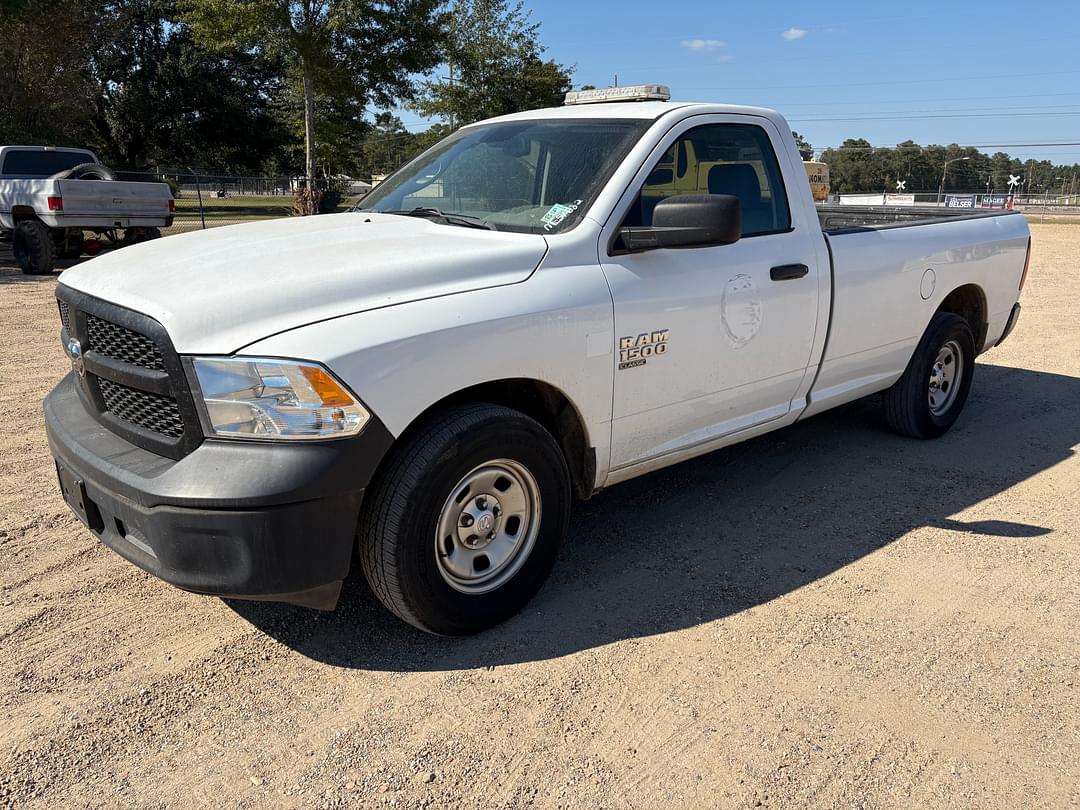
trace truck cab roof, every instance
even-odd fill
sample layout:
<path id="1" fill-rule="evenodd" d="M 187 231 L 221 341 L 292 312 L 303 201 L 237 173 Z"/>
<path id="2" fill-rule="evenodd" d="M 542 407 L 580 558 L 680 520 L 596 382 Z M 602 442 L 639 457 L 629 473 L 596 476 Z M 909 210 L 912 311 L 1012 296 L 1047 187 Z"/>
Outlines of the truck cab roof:
<path id="1" fill-rule="evenodd" d="M 502 116 L 469 125 L 474 126 L 499 122 L 564 119 L 623 119 L 656 120 L 678 110 L 683 114 L 732 114 L 755 115 L 781 121 L 781 116 L 776 111 L 766 108 L 748 106 L 680 101 L 667 101 L 613 102 L 606 102 L 536 109 Z"/>

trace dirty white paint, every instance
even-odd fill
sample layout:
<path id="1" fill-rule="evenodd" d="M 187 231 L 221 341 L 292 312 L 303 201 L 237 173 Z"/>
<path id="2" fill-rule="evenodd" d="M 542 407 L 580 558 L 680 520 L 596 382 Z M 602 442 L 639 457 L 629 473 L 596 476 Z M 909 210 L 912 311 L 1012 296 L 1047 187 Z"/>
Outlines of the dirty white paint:
<path id="1" fill-rule="evenodd" d="M 739 348 L 748 344 L 759 333 L 763 319 L 763 305 L 757 286 L 752 277 L 745 274 L 738 274 L 726 283 L 722 297 L 721 306 L 721 319 L 725 333 L 735 347 Z"/>

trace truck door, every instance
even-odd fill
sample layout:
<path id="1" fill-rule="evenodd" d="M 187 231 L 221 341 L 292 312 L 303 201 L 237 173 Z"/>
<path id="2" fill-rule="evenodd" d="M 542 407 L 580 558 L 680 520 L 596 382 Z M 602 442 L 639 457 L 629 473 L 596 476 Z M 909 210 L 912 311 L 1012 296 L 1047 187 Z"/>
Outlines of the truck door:
<path id="1" fill-rule="evenodd" d="M 707 170 L 708 193 L 737 195 L 741 203 L 743 223 L 741 240 L 731 245 L 685 249 L 659 249 L 633 253 L 621 249 L 616 230 L 623 225 L 649 225 L 656 202 L 672 190 L 649 185 L 665 178 L 653 169 L 645 169 L 622 199 L 601 243 L 601 262 L 614 299 L 616 344 L 611 470 L 662 459 L 666 455 L 786 416 L 808 372 L 819 316 L 818 229 L 799 204 L 790 205 L 778 156 L 787 160 L 777 128 L 768 119 L 748 116 L 696 116 L 676 126 L 651 154 L 686 156 Z M 687 176 L 698 176 L 698 165 L 685 167 Z"/>

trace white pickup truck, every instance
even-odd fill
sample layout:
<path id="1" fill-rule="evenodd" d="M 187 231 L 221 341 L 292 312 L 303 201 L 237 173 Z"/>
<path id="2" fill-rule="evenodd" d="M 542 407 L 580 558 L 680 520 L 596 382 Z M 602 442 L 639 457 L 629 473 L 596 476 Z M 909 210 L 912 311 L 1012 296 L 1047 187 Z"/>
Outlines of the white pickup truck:
<path id="1" fill-rule="evenodd" d="M 170 189 L 163 183 L 116 181 L 111 171 L 100 164 L 93 152 L 82 149 L 35 146 L 0 146 L 0 234 L 10 235 L 16 260 L 24 273 L 35 275 L 52 273 L 57 258 L 75 258 L 88 251 L 96 253 L 100 246 L 95 240 L 88 247 L 84 240 L 84 230 L 105 235 L 110 242 L 127 245 L 160 237 L 160 228 L 172 225 L 175 205 Z"/>
<path id="2" fill-rule="evenodd" d="M 385 180 L 351 213 L 220 228 L 139 245 L 67 270 L 58 286 L 62 341 L 74 369 L 44 401 L 47 430 L 65 499 L 106 545 L 149 572 L 190 591 L 332 608 L 355 555 L 378 599 L 405 621 L 438 634 L 470 634 L 519 611 L 545 581 L 567 529 L 571 500 L 880 391 L 886 423 L 901 434 L 926 439 L 942 435 L 958 419 L 977 371 L 975 356 L 1005 340 L 1016 321 L 1030 243 L 1022 214 L 816 209 L 791 131 L 780 114 L 763 109 L 659 100 L 597 102 L 587 93 L 563 107 L 511 115 L 463 127 Z M 688 154 L 708 165 L 705 193 L 656 195 L 673 173 L 697 172 Z M 662 95 L 656 86 L 620 91 Z"/>

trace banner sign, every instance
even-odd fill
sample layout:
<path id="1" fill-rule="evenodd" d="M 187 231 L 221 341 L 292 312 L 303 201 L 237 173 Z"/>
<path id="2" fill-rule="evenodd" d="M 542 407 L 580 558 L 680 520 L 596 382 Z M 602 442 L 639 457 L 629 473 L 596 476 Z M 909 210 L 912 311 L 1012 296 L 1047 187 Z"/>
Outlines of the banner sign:
<path id="1" fill-rule="evenodd" d="M 977 195 L 947 195 L 945 201 L 945 208 L 974 209 L 976 206 L 976 199 Z"/>
<path id="2" fill-rule="evenodd" d="M 1001 195 L 993 194 L 995 195 L 981 195 L 979 203 L 979 208 L 1000 209 L 1006 209 L 1008 202 L 1008 196 L 1003 194 Z"/>
<path id="3" fill-rule="evenodd" d="M 904 194 L 894 193 L 894 194 L 885 194 L 885 205 L 910 206 L 915 206 L 915 194 Z"/>
<path id="4" fill-rule="evenodd" d="M 884 200 L 884 195 L 880 193 L 875 194 L 840 194 L 839 199 L 840 205 L 875 206 L 879 206 L 883 204 Z"/>

